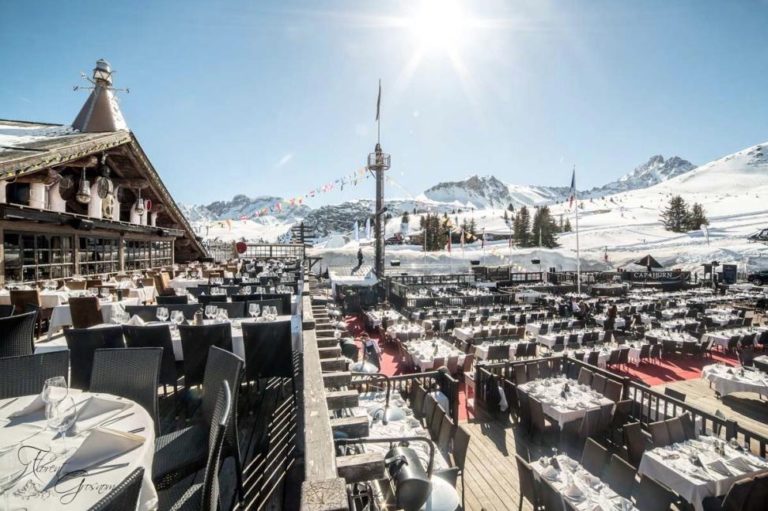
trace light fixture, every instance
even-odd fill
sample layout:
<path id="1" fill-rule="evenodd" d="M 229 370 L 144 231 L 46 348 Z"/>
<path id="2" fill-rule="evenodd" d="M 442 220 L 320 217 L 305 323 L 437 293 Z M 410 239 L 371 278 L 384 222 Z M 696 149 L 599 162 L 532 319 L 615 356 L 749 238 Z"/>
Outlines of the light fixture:
<path id="1" fill-rule="evenodd" d="M 135 210 L 138 215 L 143 215 L 145 212 L 145 206 L 144 201 L 141 197 L 141 191 L 140 187 L 137 191 L 137 197 L 135 205 Z"/>
<path id="2" fill-rule="evenodd" d="M 111 77 L 112 73 L 110 65 L 107 61 L 103 59 L 98 59 L 96 65 L 93 71 L 93 77 L 94 81 L 98 82 L 100 81 L 105 83 L 108 85 L 112 85 L 112 79 Z"/>
<path id="3" fill-rule="evenodd" d="M 114 193 L 114 185 L 110 177 L 111 169 L 106 163 L 106 154 L 103 154 L 101 160 L 101 164 L 100 168 L 101 174 L 96 180 L 97 185 L 97 191 L 100 198 L 105 199 L 110 194 Z"/>
<path id="4" fill-rule="evenodd" d="M 85 168 L 83 168 L 82 171 L 81 178 L 78 190 L 75 197 L 77 202 L 84 204 L 88 204 L 91 199 L 90 182 L 87 180 Z"/>

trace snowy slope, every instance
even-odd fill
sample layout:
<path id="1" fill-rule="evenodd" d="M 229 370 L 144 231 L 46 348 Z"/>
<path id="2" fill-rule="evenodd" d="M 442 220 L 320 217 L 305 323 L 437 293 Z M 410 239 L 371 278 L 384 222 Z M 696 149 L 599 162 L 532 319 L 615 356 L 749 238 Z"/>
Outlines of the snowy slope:
<path id="1" fill-rule="evenodd" d="M 647 162 L 639 166 L 616 181 L 592 189 L 580 195 L 584 197 L 593 197 L 650 187 L 693 170 L 695 166 L 688 161 L 676 156 L 666 159 L 661 155 L 654 155 Z"/>
<path id="2" fill-rule="evenodd" d="M 567 188 L 556 188 L 537 186 L 505 184 L 494 176 L 481 176 L 475 175 L 465 180 L 441 183 L 426 190 L 423 195 L 428 199 L 439 202 L 460 204 L 478 209 L 493 207 L 505 207 L 511 203 L 516 206 L 523 205 L 536 205 L 559 201 L 566 197 L 568 192 Z"/>

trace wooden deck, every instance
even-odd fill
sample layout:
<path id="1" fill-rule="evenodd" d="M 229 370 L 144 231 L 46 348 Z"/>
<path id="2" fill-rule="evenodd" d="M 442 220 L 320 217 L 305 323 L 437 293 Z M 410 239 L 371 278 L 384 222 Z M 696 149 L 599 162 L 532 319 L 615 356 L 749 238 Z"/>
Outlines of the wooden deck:
<path id="1" fill-rule="evenodd" d="M 664 386 L 686 393 L 686 403 L 693 405 L 702 410 L 712 414 L 718 409 L 725 414 L 727 418 L 735 420 L 742 426 L 768 438 L 768 401 L 761 398 L 759 394 L 742 392 L 728 395 L 721 399 L 716 396 L 714 390 L 709 387 L 709 381 L 699 378 L 652 387 L 656 390 L 663 391 Z"/>

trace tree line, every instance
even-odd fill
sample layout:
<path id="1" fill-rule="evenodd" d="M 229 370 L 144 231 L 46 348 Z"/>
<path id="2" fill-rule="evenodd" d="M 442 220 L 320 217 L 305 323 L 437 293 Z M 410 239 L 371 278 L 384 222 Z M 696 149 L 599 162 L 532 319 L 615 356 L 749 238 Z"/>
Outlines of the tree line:
<path id="1" fill-rule="evenodd" d="M 666 230 L 679 233 L 694 230 L 699 230 L 704 226 L 709 225 L 709 221 L 701 204 L 695 202 L 690 208 L 681 196 L 677 195 L 671 198 L 667 206 L 661 213 L 661 220 Z"/>

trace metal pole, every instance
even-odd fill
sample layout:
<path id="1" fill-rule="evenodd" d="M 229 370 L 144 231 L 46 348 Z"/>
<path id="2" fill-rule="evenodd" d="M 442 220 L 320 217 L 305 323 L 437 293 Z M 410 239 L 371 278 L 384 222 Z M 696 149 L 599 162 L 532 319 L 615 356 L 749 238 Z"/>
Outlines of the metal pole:
<path id="1" fill-rule="evenodd" d="M 376 244 L 375 245 L 375 271 L 378 279 L 382 279 L 384 275 L 384 249 L 383 236 L 382 215 L 384 191 L 384 169 L 379 165 L 374 168 L 376 180 L 376 211 L 374 227 Z M 381 153 L 381 147 L 377 143 L 376 150 L 377 155 Z"/>
<path id="2" fill-rule="evenodd" d="M 576 241 L 577 263 L 577 294 L 581 294 L 581 271 L 580 256 L 579 233 L 579 209 L 577 196 L 575 186 L 574 188 L 574 199 L 576 203 L 576 215 L 575 219 L 576 229 Z M 574 167 L 574 173 L 575 171 L 575 165 Z"/>

